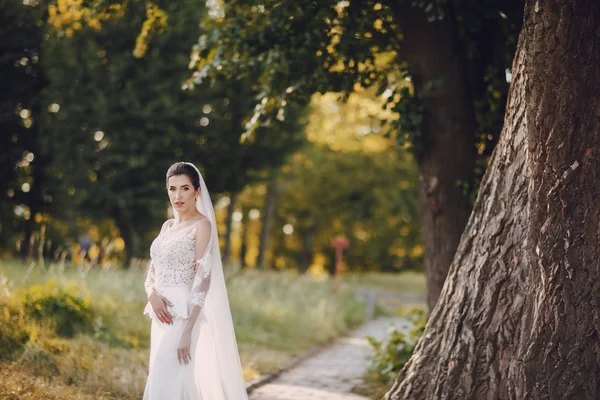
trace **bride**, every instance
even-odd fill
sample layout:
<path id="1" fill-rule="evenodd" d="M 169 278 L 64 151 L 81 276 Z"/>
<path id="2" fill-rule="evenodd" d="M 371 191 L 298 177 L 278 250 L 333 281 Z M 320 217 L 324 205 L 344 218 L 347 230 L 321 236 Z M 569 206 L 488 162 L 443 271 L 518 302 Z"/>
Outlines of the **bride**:
<path id="1" fill-rule="evenodd" d="M 167 171 L 167 189 L 175 218 L 165 222 L 159 234 L 150 247 L 151 260 L 145 283 L 145 287 L 149 300 L 144 312 L 152 318 L 149 372 L 143 400 L 243 400 L 247 398 L 223 274 L 215 216 L 209 193 L 198 169 L 192 163 L 180 162 L 172 165 Z"/>

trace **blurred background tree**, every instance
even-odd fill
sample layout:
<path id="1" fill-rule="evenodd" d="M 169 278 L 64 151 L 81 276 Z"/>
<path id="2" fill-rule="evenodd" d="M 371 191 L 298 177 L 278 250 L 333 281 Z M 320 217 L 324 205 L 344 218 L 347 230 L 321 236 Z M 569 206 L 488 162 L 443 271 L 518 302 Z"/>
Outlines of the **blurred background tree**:
<path id="1" fill-rule="evenodd" d="M 401 146 L 409 146 L 415 157 L 421 179 L 419 199 L 425 256 L 424 265 L 428 279 L 429 307 L 435 304 L 470 212 L 473 197 L 502 124 L 509 78 L 508 74 L 523 14 L 522 1 L 397 1 L 333 1 L 251 1 L 209 2 L 211 10 L 205 24 L 211 26 L 211 35 L 201 35 L 192 58 L 197 68 L 195 81 L 204 81 L 217 71 L 226 71 L 233 76 L 242 76 L 255 65 L 264 65 L 259 81 L 264 88 L 250 119 L 249 135 L 262 123 L 268 123 L 273 110 L 280 110 L 293 103 L 305 104 L 313 93 L 335 91 L 347 94 L 375 86 L 397 118 L 388 121 L 394 127 L 390 133 Z"/>
<path id="2" fill-rule="evenodd" d="M 347 102 L 341 102 L 338 94 L 313 95 L 305 132 L 309 143 L 295 153 L 268 183 L 249 186 L 243 193 L 237 208 L 238 222 L 235 238 L 241 262 L 245 265 L 279 269 L 296 269 L 302 272 L 320 273 L 333 272 L 331 238 L 344 234 L 350 241 L 351 245 L 347 252 L 345 268 L 356 271 L 374 270 L 393 271 L 409 268 L 420 268 L 422 264 L 416 171 L 412 154 L 395 146 L 393 141 L 382 134 L 389 127 L 381 124 L 382 119 L 391 116 L 381 106 L 384 100 L 375 96 L 374 90 L 351 95 Z M 248 237 L 248 232 L 257 234 L 256 217 L 262 216 L 262 228 L 267 227 L 270 246 L 261 245 L 265 237 Z M 267 223 L 267 206 L 272 201 L 274 211 L 271 224 Z"/>
<path id="3" fill-rule="evenodd" d="M 126 266 L 133 257 L 146 257 L 149 240 L 167 216 L 167 198 L 164 193 L 164 172 L 172 162 L 182 159 L 193 161 L 203 170 L 213 193 L 233 196 L 253 181 L 264 179 L 265 169 L 274 168 L 283 163 L 287 154 L 303 143 L 301 109 L 291 109 L 285 118 L 279 118 L 268 128 L 261 129 L 261 139 L 240 142 L 239 137 L 244 132 L 242 109 L 250 107 L 256 94 L 250 81 L 223 79 L 215 85 L 196 86 L 193 91 L 185 82 L 188 77 L 189 50 L 196 37 L 202 32 L 198 24 L 206 10 L 194 2 L 166 5 L 159 33 L 145 47 L 143 57 L 138 57 L 136 35 L 148 19 L 146 2 L 132 1 L 110 18 L 105 18 L 100 29 L 94 24 L 77 24 L 78 7 L 62 11 L 59 19 L 54 15 L 52 26 L 44 25 L 45 12 L 41 6 L 25 6 L 14 2 L 15 13 L 27 18 L 39 32 L 37 45 L 49 58 L 39 65 L 37 75 L 47 77 L 47 87 L 36 88 L 40 106 L 35 111 L 10 97 L 6 110 L 13 110 L 13 121 L 29 133 L 19 140 L 21 147 L 9 146 L 4 161 L 16 173 L 6 176 L 4 193 L 14 198 L 13 205 L 6 207 L 7 221 L 22 221 L 31 232 L 47 228 L 50 214 L 26 199 L 45 190 L 44 181 L 34 176 L 36 172 L 50 174 L 58 180 L 52 187 L 63 195 L 60 199 L 43 191 L 45 198 L 56 206 L 52 217 L 64 220 L 70 228 L 57 232 L 52 251 L 74 242 L 61 239 L 87 234 L 77 227 L 83 221 L 99 223 L 108 217 L 118 229 L 117 234 L 124 242 Z M 7 63 L 11 71 L 21 71 L 9 63 L 22 60 L 15 55 Z M 27 233 L 21 243 L 30 243 Z M 25 49 L 32 46 L 24 43 L 19 45 Z M 22 85 L 19 90 L 25 93 L 27 87 Z M 40 129 L 30 121 L 40 122 Z M 17 173 L 23 175 L 17 183 Z M 31 13 L 34 9 L 44 15 Z M 14 210 L 20 211 L 15 219 Z"/>
<path id="4" fill-rule="evenodd" d="M 4 159 L 15 173 L 3 180 L 3 196 L 12 195 L 10 203 L 5 201 L 6 227 L 14 225 L 13 235 L 3 236 L 5 249 L 27 241 L 24 226 L 29 225 L 34 236 L 43 230 L 50 241 L 46 256 L 62 254 L 92 228 L 93 243 L 108 242 L 125 253 L 114 256 L 128 264 L 134 257 L 147 257 L 147 246 L 169 210 L 164 191 L 164 172 L 170 163 L 183 159 L 195 162 L 202 170 L 218 205 L 224 260 L 246 266 L 322 271 L 332 269 L 330 241 L 334 235 L 345 235 L 351 242 L 345 267 L 352 270 L 418 268 L 431 252 L 420 238 L 422 221 L 448 193 L 422 197 L 426 159 L 440 160 L 462 154 L 419 137 L 440 133 L 422 124 L 437 117 L 428 114 L 428 107 L 446 108 L 449 102 L 428 103 L 449 80 L 431 79 L 422 87 L 417 86 L 397 9 L 383 3 L 324 3 L 266 9 L 250 3 L 191 3 L 99 2 L 91 7 L 76 1 L 38 5 L 14 3 L 15 11 L 30 19 L 39 32 L 38 47 L 46 56 L 38 67 L 46 82 L 41 92 L 40 131 L 32 151 L 12 145 Z M 470 178 L 450 180 L 465 205 L 482 169 L 475 171 L 479 159 L 482 166 L 493 145 L 502 110 L 506 81 L 505 70 L 516 19 L 506 8 L 490 3 L 481 8 L 464 4 L 460 15 L 474 23 L 458 26 L 460 54 L 488 72 L 471 76 L 485 91 L 467 106 L 477 108 L 478 127 L 468 146 L 482 157 L 461 160 Z M 23 202 L 23 188 L 40 192 L 47 203 L 43 212 Z M 428 12 L 422 33 L 439 25 L 440 17 Z M 8 107 L 23 130 L 28 130 L 16 103 Z M 486 49 L 472 38 L 490 28 Z M 453 208 L 450 201 L 432 215 L 439 219 Z M 253 18 L 229 32 L 223 29 L 249 16 Z M 464 90 L 475 90 L 465 80 L 453 82 Z M 45 179 L 33 180 L 36 162 Z M 235 48 L 240 50 L 238 59 L 233 58 Z M 433 50 L 423 47 L 423 55 Z M 433 7 L 443 11 L 447 5 Z"/>
<path id="5" fill-rule="evenodd" d="M 61 178 L 64 188 L 83 212 L 95 217 L 108 216 L 113 219 L 125 243 L 127 264 L 133 256 L 144 256 L 150 232 L 166 217 L 164 170 L 172 161 L 184 156 L 192 160 L 199 156 L 198 146 L 192 146 L 196 134 L 200 133 L 201 104 L 204 100 L 200 93 L 190 93 L 180 90 L 186 71 L 190 31 L 200 32 L 197 22 L 204 10 L 189 2 L 184 2 L 168 10 L 171 23 L 156 39 L 143 58 L 136 58 L 131 50 L 135 48 L 136 33 L 144 22 L 145 2 L 128 2 L 124 15 L 106 21 L 100 30 L 85 27 L 71 35 L 53 30 L 46 46 L 48 56 L 52 61 L 45 66 L 50 82 L 46 97 L 49 104 L 55 104 L 59 111 L 51 115 L 46 143 L 55 157 L 53 167 Z"/>
<path id="6" fill-rule="evenodd" d="M 23 256 L 31 256 L 33 251 L 32 241 L 34 234 L 36 219 L 50 208 L 50 199 L 53 191 L 52 182 L 47 172 L 48 156 L 40 151 L 40 139 L 43 134 L 43 106 L 42 93 L 48 83 L 47 78 L 42 68 L 44 29 L 39 22 L 45 18 L 45 8 L 34 5 L 28 6 L 19 1 L 3 0 L 0 4 L 2 11 L 0 18 L 0 76 L 0 131 L 0 190 L 3 200 L 0 204 L 0 246 L 6 249 L 15 245 L 14 237 L 20 236 L 19 250 Z"/>

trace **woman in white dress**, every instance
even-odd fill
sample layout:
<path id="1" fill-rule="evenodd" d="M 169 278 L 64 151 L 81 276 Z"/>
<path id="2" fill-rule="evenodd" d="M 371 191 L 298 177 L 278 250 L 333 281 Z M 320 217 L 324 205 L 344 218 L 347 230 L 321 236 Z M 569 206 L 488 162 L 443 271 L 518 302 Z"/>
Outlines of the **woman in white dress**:
<path id="1" fill-rule="evenodd" d="M 149 372 L 143 400 L 243 400 L 247 398 L 224 279 L 214 212 L 209 193 L 200 172 L 193 164 L 181 162 L 172 165 L 167 172 L 167 189 L 175 218 L 164 222 L 160 233 L 150 247 L 151 260 L 145 283 L 145 287 L 149 300 L 144 312 L 152 318 Z"/>

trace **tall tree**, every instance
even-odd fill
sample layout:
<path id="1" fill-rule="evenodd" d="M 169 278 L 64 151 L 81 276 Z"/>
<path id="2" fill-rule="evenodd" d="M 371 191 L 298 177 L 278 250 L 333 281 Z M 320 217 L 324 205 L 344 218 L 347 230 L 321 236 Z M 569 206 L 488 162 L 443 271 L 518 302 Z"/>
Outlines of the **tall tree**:
<path id="1" fill-rule="evenodd" d="M 146 254 L 146 245 L 155 229 L 166 216 L 165 171 L 170 163 L 184 159 L 199 165 L 213 194 L 236 193 L 254 179 L 260 178 L 261 167 L 282 164 L 287 153 L 300 143 L 301 126 L 292 110 L 286 118 L 261 131 L 261 137 L 241 143 L 240 136 L 243 131 L 243 120 L 239 115 L 245 107 L 252 107 L 253 90 L 251 81 L 221 79 L 212 86 L 207 84 L 192 90 L 181 90 L 192 87 L 186 81 L 188 77 L 189 49 L 195 39 L 203 30 L 198 23 L 205 12 L 203 4 L 193 1 L 170 3 L 163 8 L 169 25 L 151 41 L 142 58 L 136 57 L 132 50 L 136 47 L 135 36 L 143 22 L 146 1 L 129 1 L 123 15 L 107 18 L 99 31 L 85 26 L 69 35 L 59 30 L 46 49 L 52 56 L 48 66 L 51 82 L 47 97 L 60 105 L 60 111 L 51 122 L 53 137 L 49 144 L 57 156 L 55 166 L 63 175 L 67 188 L 87 212 L 109 216 L 114 219 L 126 243 L 127 259 Z"/>
<path id="2" fill-rule="evenodd" d="M 600 174 L 600 68 L 600 48 L 596 42 L 600 34 L 600 3 L 594 0 L 576 0 L 568 2 L 527 0 L 525 8 L 525 18 L 513 67 L 513 76 L 504 128 L 440 298 L 414 354 L 386 396 L 390 399 L 478 398 L 547 399 L 551 398 L 596 399 L 600 391 L 600 355 L 598 315 L 598 300 L 600 245 L 600 211 L 598 178 Z"/>
<path id="3" fill-rule="evenodd" d="M 201 151 L 194 144 L 201 127 L 197 122 L 202 115 L 201 105 L 206 98 L 180 90 L 186 78 L 189 32 L 201 33 L 197 23 L 205 9 L 190 0 L 168 8 L 171 26 L 155 40 L 144 58 L 137 58 L 132 54 L 135 47 L 135 35 L 142 25 L 146 3 L 141 1 L 130 1 L 123 15 L 107 20 L 100 31 L 86 27 L 70 35 L 57 30 L 45 47 L 48 57 L 45 67 L 51 83 L 46 95 L 49 103 L 57 103 L 61 109 L 49 122 L 48 145 L 55 156 L 54 168 L 63 176 L 65 188 L 88 214 L 109 216 L 114 219 L 126 244 L 126 265 L 132 257 L 146 255 L 147 234 L 166 217 L 166 201 L 164 175 L 168 165 L 182 157 L 193 160 L 199 157 Z"/>
<path id="4" fill-rule="evenodd" d="M 349 93 L 359 87 L 378 86 L 400 118 L 395 122 L 397 140 L 411 143 L 421 175 L 420 202 L 430 307 L 436 301 L 471 208 L 470 200 L 461 187 L 475 187 L 477 158 L 475 146 L 479 136 L 495 137 L 500 127 L 489 123 L 499 121 L 486 115 L 503 112 L 503 103 L 494 110 L 489 100 L 490 93 L 497 93 L 502 98 L 507 86 L 502 78 L 514 51 L 511 39 L 519 27 L 522 2 L 489 0 L 482 2 L 458 1 L 303 1 L 286 2 L 270 1 L 228 1 L 222 10 L 213 10 L 213 34 L 200 37 L 196 57 L 200 79 L 214 71 L 225 71 L 233 75 L 244 75 L 252 66 L 263 65 L 265 70 L 258 81 L 265 89 L 251 121 L 260 121 L 260 116 L 294 102 L 306 102 L 313 92 L 337 91 Z M 407 87 L 405 78 L 412 80 L 412 91 Z"/>
<path id="5" fill-rule="evenodd" d="M 44 135 L 44 118 L 45 112 L 42 97 L 42 93 L 47 84 L 47 79 L 42 67 L 43 47 L 45 30 L 43 22 L 46 15 L 46 8 L 38 3 L 28 4 L 12 0 L 2 0 L 0 4 L 2 11 L 0 18 L 0 70 L 2 77 L 0 84 L 0 164 L 0 197 L 3 201 L 0 210 L 2 221 L 0 228 L 0 242 L 5 245 L 12 245 L 15 237 L 21 240 L 21 254 L 25 256 L 31 253 L 32 237 L 42 213 L 50 208 L 52 196 L 52 180 L 46 168 L 50 160 L 50 154 L 43 148 L 42 139 Z M 14 207 L 21 210 L 17 217 L 21 223 L 15 219 Z"/>

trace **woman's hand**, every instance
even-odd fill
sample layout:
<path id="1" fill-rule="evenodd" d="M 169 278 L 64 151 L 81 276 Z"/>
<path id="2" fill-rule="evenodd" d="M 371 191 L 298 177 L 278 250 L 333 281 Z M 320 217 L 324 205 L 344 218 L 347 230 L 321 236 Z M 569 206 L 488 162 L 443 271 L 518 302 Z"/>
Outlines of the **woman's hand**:
<path id="1" fill-rule="evenodd" d="M 155 314 L 160 321 L 166 324 L 172 324 L 173 320 L 171 315 L 167 309 L 167 306 L 172 306 L 172 303 L 166 298 L 159 294 L 155 290 L 149 295 L 148 299 Z"/>
<path id="2" fill-rule="evenodd" d="M 191 355 L 190 351 L 191 345 L 191 333 L 184 329 L 184 331 L 178 345 L 177 352 L 178 359 L 180 364 L 184 364 L 187 365 L 191 360 Z"/>

